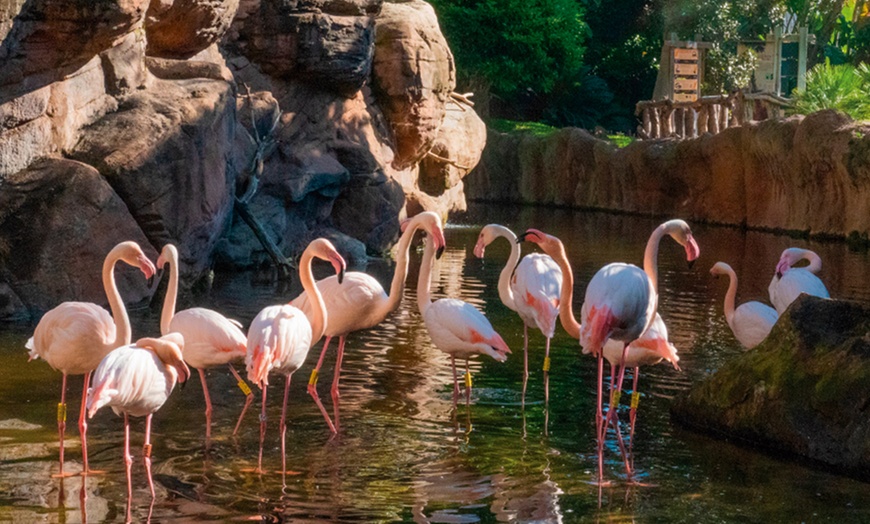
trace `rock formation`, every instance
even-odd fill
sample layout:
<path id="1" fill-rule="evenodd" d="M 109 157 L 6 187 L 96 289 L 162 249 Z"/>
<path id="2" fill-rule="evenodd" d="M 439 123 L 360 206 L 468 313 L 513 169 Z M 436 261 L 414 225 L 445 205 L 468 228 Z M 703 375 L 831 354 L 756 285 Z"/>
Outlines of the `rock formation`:
<path id="1" fill-rule="evenodd" d="M 179 246 L 183 285 L 190 286 L 213 268 L 251 268 L 272 262 L 261 242 L 236 210 L 241 206 L 257 220 L 260 234 L 285 257 L 294 258 L 314 236 L 329 236 L 352 263 L 364 263 L 367 255 L 385 253 L 397 238 L 400 218 L 427 208 L 443 214 L 465 207 L 462 179 L 478 161 L 486 139 L 485 128 L 469 104 L 450 97 L 455 85 L 455 65 L 432 8 L 423 1 L 345 0 L 153 0 L 43 1 L 0 0 L 0 203 L 0 318 L 34 317 L 63 300 L 105 301 L 98 276 L 104 254 L 119 240 L 135 239 L 153 255 L 168 241 Z M 154 291 L 135 278 L 120 278 L 121 293 L 130 301 L 148 301 Z"/>
<path id="2" fill-rule="evenodd" d="M 672 407 L 672 418 L 687 426 L 733 440 L 804 458 L 845 473 L 866 478 L 870 459 L 870 422 L 866 414 L 870 396 L 870 308 L 854 303 L 801 295 L 779 320 L 766 340 L 754 349 L 739 355 L 676 399 Z"/>
<path id="3" fill-rule="evenodd" d="M 676 215 L 692 220 L 837 237 L 854 235 L 866 240 L 870 234 L 870 127 L 833 111 L 824 111 L 804 117 L 798 115 L 784 120 L 755 122 L 691 140 L 668 139 L 637 141 L 621 149 L 580 129 L 565 128 L 546 135 L 490 133 L 480 165 L 464 181 L 469 199 L 558 205 L 658 215 Z"/>

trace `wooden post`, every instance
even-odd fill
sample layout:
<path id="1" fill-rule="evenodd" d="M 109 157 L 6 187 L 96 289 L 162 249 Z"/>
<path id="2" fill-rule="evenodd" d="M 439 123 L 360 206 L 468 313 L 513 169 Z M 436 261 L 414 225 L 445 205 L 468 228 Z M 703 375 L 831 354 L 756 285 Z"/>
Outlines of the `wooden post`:
<path id="1" fill-rule="evenodd" d="M 648 107 L 643 110 L 642 118 L 643 126 L 643 132 L 646 137 L 651 137 L 651 123 L 652 125 L 651 118 L 650 114 L 652 109 Z"/>
<path id="2" fill-rule="evenodd" d="M 728 128 L 728 106 L 724 103 L 719 103 L 720 111 L 719 132 L 721 132 Z"/>
<path id="3" fill-rule="evenodd" d="M 673 132 L 673 124 L 672 119 L 674 110 L 672 106 L 666 105 L 662 110 L 662 122 L 661 120 L 662 128 L 661 137 L 668 137 L 672 136 Z"/>
<path id="4" fill-rule="evenodd" d="M 660 107 L 652 107 L 651 110 L 651 138 L 660 138 L 662 133 L 661 128 Z"/>
<path id="5" fill-rule="evenodd" d="M 697 126 L 698 136 L 708 132 L 708 122 L 709 104 L 702 103 L 699 108 Z"/>
<path id="6" fill-rule="evenodd" d="M 803 92 L 806 88 L 807 51 L 808 41 L 808 29 L 805 27 L 799 27 L 799 44 L 798 61 L 797 84 L 797 89 Z"/>
<path id="7" fill-rule="evenodd" d="M 683 108 L 676 108 L 674 111 L 674 132 L 676 136 L 681 138 L 684 136 L 683 119 Z"/>
<path id="8" fill-rule="evenodd" d="M 709 132 L 716 135 L 719 131 L 719 112 L 720 108 L 719 104 L 711 103 L 709 106 L 710 112 L 708 126 Z"/>
<path id="9" fill-rule="evenodd" d="M 697 136 L 695 129 L 695 108 L 689 107 L 684 109 L 684 120 L 685 138 L 693 138 Z"/>

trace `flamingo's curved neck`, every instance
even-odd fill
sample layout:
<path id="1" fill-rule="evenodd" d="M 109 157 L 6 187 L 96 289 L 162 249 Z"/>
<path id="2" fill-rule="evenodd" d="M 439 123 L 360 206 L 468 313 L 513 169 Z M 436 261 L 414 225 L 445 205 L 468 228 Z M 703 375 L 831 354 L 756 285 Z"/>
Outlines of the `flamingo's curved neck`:
<path id="1" fill-rule="evenodd" d="M 109 303 L 116 329 L 115 341 L 111 344 L 113 349 L 131 343 L 132 335 L 131 327 L 128 315 L 123 301 L 117 288 L 114 276 L 114 269 L 117 262 L 121 257 L 118 253 L 107 258 L 104 262 L 102 272 L 102 278 L 104 287 Z"/>
<path id="2" fill-rule="evenodd" d="M 556 252 L 548 253 L 554 260 L 560 268 L 562 273 L 562 285 L 560 293 L 559 316 L 562 326 L 571 337 L 579 340 L 581 325 L 576 319 L 573 310 L 573 288 L 574 282 L 572 269 L 566 255 L 563 245 L 559 244 L 559 248 Z"/>
<path id="3" fill-rule="evenodd" d="M 322 336 L 325 330 L 327 313 L 325 303 L 321 294 L 315 282 L 311 268 L 313 255 L 309 250 L 306 250 L 300 259 L 299 272 L 301 284 L 311 301 L 312 311 L 310 322 L 312 335 L 311 344 L 316 343 Z"/>
<path id="4" fill-rule="evenodd" d="M 169 254 L 167 260 L 169 267 L 169 281 L 161 315 L 160 326 L 161 335 L 167 335 L 170 331 L 170 324 L 175 312 L 178 288 L 179 273 L 177 252 L 173 250 L 167 250 Z"/>
<path id="5" fill-rule="evenodd" d="M 502 237 L 508 240 L 511 246 L 511 253 L 505 265 L 500 274 L 498 282 L 498 291 L 501 301 L 511 310 L 516 311 L 514 300 L 513 292 L 510 285 L 510 281 L 514 271 L 520 259 L 521 253 L 520 247 L 517 241 L 517 236 L 509 229 L 503 226 L 497 225 L 488 226 L 493 229 L 497 237 Z"/>
<path id="6" fill-rule="evenodd" d="M 426 238 L 424 252 L 419 272 L 417 294 L 418 308 L 423 315 L 431 304 L 430 284 L 432 269 L 435 257 L 434 239 Z"/>
<path id="7" fill-rule="evenodd" d="M 656 228 L 650 236 L 645 249 L 643 268 L 648 277 L 656 294 L 658 293 L 658 279 L 657 258 L 659 249 L 660 241 L 667 231 L 664 224 Z"/>
<path id="8" fill-rule="evenodd" d="M 734 314 L 737 285 L 738 283 L 736 274 L 733 269 L 729 268 L 727 272 L 729 279 L 729 286 L 724 299 L 724 311 L 727 323 L 731 326 Z"/>
<path id="9" fill-rule="evenodd" d="M 803 257 L 809 261 L 809 265 L 806 269 L 815 274 L 821 270 L 822 266 L 822 262 L 820 257 L 815 253 L 811 251 L 806 251 Z"/>
<path id="10" fill-rule="evenodd" d="M 380 315 L 384 318 L 399 307 L 403 296 L 403 292 L 408 272 L 408 261 L 410 245 L 416 231 L 422 227 L 422 220 L 411 219 L 405 230 L 402 234 L 397 245 L 396 252 L 396 266 L 390 288 L 388 299 L 381 307 Z"/>

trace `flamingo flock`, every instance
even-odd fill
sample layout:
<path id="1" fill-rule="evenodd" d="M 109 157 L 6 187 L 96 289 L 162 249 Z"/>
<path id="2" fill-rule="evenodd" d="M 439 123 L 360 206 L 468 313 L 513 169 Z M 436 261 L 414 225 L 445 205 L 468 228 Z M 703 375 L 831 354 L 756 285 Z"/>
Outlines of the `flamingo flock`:
<path id="1" fill-rule="evenodd" d="M 155 490 L 151 473 L 151 424 L 153 415 L 163 406 L 177 383 L 187 382 L 194 368 L 200 374 L 205 404 L 205 449 L 210 447 L 212 406 L 204 370 L 227 365 L 246 398 L 232 435 L 237 434 L 254 394 L 232 363 L 244 360 L 248 380 L 262 390 L 257 471 L 262 474 L 267 425 L 266 404 L 270 376 L 284 376 L 284 393 L 280 423 L 281 473 L 286 473 L 286 428 L 291 376 L 305 365 L 311 347 L 326 338 L 309 380 L 308 391 L 323 416 L 331 435 L 340 432 L 339 381 L 347 334 L 379 325 L 399 308 L 407 278 L 410 247 L 416 232 L 422 230 L 424 246 L 417 285 L 417 307 L 433 344 L 448 356 L 453 377 L 453 405 L 461 395 L 456 359 L 465 360 L 465 402 L 470 404 L 472 383 L 468 360 L 481 354 L 503 363 L 512 351 L 479 308 L 456 298 L 433 299 L 431 290 L 432 268 L 446 244 L 440 216 L 425 211 L 403 222 L 389 295 L 377 280 L 363 272 L 346 272 L 346 262 L 330 240 L 315 238 L 304 251 L 298 268 L 303 293 L 291 301 L 263 307 L 245 332 L 241 323 L 212 310 L 198 307 L 175 312 L 179 284 L 178 251 L 171 243 L 163 247 L 155 267 L 135 242 L 121 242 L 109 252 L 103 265 L 103 283 L 112 314 L 94 303 L 65 302 L 43 315 L 27 345 L 31 360 L 40 358 L 63 375 L 57 420 L 60 449 L 59 477 L 64 475 L 64 447 L 67 376 L 84 375 L 82 404 L 78 420 L 82 448 L 83 476 L 95 473 L 87 466 L 87 421 L 106 405 L 124 419 L 124 455 L 128 500 L 132 497 L 130 417 L 146 417 L 142 457 L 152 498 Z M 597 362 L 595 425 L 598 485 L 604 485 L 604 454 L 609 433 L 614 435 L 629 482 L 635 473 L 632 450 L 639 401 L 638 382 L 640 368 L 666 361 L 679 370 L 677 349 L 669 340 L 666 323 L 659 311 L 660 295 L 668 292 L 659 282 L 658 261 L 661 240 L 669 236 L 683 248 L 690 268 L 701 252 L 688 223 L 674 218 L 653 229 L 643 252 L 643 267 L 614 261 L 598 270 L 586 286 L 579 318 L 574 315 L 574 272 L 561 239 L 533 228 L 517 235 L 499 223 L 482 227 L 473 254 L 483 259 L 486 247 L 500 237 L 506 239 L 512 249 L 497 282 L 499 298 L 522 319 L 524 338 L 523 407 L 529 378 L 530 327 L 544 334 L 544 364 L 545 406 L 549 399 L 550 346 L 558 320 L 568 335 L 578 341 L 582 354 L 590 354 Z M 737 273 L 725 262 L 715 262 L 709 273 L 730 277 L 723 312 L 736 340 L 748 350 L 765 340 L 779 316 L 801 292 L 827 298 L 830 294 L 816 274 L 821 270 L 821 257 L 807 249 L 789 248 L 782 253 L 769 288 L 771 307 L 753 300 L 736 307 Z M 168 263 L 169 283 L 161 316 L 159 337 L 144 337 L 132 342 L 132 328 L 112 272 L 118 260 L 139 268 L 147 280 Z M 330 340 L 339 337 L 332 387 L 333 417 L 326 411 L 317 392 L 317 380 Z M 618 416 L 625 371 L 630 370 L 632 381 L 627 445 Z M 330 263 L 336 274 L 316 282 L 311 268 L 316 258 Z M 534 243 L 543 253 L 531 253 L 521 258 L 520 243 Z M 604 361 L 610 366 L 609 397 L 605 404 Z M 805 267 L 792 267 L 803 259 L 810 263 Z"/>

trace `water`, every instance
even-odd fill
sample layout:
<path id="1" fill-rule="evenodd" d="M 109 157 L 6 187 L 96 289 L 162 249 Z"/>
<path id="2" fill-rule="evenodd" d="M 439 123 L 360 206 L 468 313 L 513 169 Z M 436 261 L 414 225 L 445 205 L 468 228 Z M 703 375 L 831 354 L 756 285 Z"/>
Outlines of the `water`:
<path id="1" fill-rule="evenodd" d="M 471 362 L 475 388 L 470 406 L 453 407 L 449 359 L 432 346 L 417 311 L 415 285 L 407 287 L 401 309 L 377 328 L 352 335 L 348 340 L 341 384 L 341 434 L 334 439 L 304 388 L 321 345 L 309 354 L 308 365 L 293 378 L 289 411 L 287 475 L 251 473 L 257 461 L 259 396 L 236 439 L 230 435 L 244 399 L 228 370 L 219 368 L 208 373 L 214 410 L 213 449 L 204 453 L 204 404 L 198 379 L 174 394 L 154 419 L 153 452 L 157 499 L 151 507 L 141 459 L 144 420 L 133 421 L 133 521 L 175 521 L 361 521 L 476 522 L 870 522 L 870 485 L 682 430 L 669 421 L 668 408 L 673 397 L 740 351 L 724 320 L 721 304 L 728 282 L 711 278 L 707 270 L 719 259 L 730 263 L 741 277 L 737 302 L 763 298 L 781 249 L 793 245 L 814 248 L 825 262 L 822 276 L 833 296 L 870 303 L 870 261 L 866 252 L 851 252 L 845 244 L 808 242 L 775 235 L 702 225 L 692 227 L 702 251 L 696 266 L 689 271 L 682 248 L 664 239 L 660 254 L 661 313 L 680 352 L 682 372 L 661 364 L 641 373 L 641 400 L 635 444 L 637 469 L 646 486 L 628 486 L 621 480 L 619 455 L 609 450 L 606 474 L 616 485 L 597 492 L 594 434 L 595 364 L 559 327 L 553 343 L 549 410 L 542 404 L 543 337 L 533 331 L 527 404 L 521 409 L 522 323 L 499 301 L 495 284 L 509 251 L 504 239 L 489 246 L 484 262 L 470 254 L 481 225 L 495 221 L 520 231 L 534 226 L 563 238 L 577 277 L 575 307 L 578 311 L 585 285 L 597 269 L 611 260 L 641 263 L 644 244 L 657 219 L 529 208 L 473 206 L 470 212 L 447 227 L 448 249 L 438 266 L 435 295 L 460 297 L 482 308 L 515 353 L 503 365 L 485 357 Z M 0 330 L 0 521 L 39 522 L 124 521 L 126 503 L 122 420 L 105 408 L 92 420 L 89 429 L 90 466 L 106 473 L 88 478 L 51 479 L 57 468 L 55 405 L 59 399 L 60 375 L 41 362 L 28 362 L 23 346 L 33 327 L 12 325 Z M 218 275 L 209 294 L 185 298 L 180 307 L 209 306 L 247 324 L 263 306 L 296 296 L 298 283 L 284 290 L 261 273 Z M 281 468 L 278 426 L 283 379 L 276 378 L 269 393 L 266 468 Z M 76 425 L 82 378 L 72 377 L 68 391 L 67 471 L 82 468 Z M 135 336 L 157 332 L 159 311 L 132 311 Z M 329 351 L 318 388 L 328 410 L 334 351 Z M 391 261 L 374 261 L 367 270 L 386 284 L 393 273 Z M 412 253 L 409 282 L 415 284 L 420 253 Z"/>

